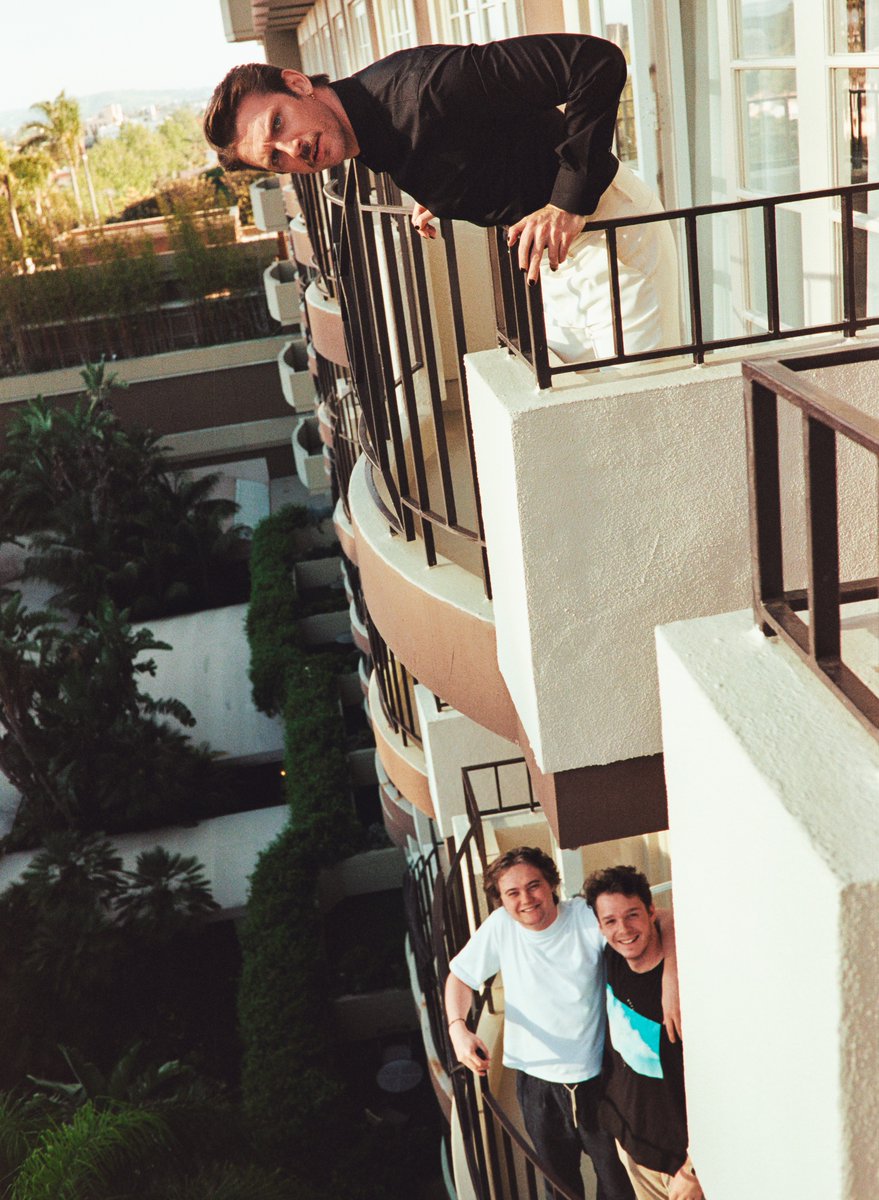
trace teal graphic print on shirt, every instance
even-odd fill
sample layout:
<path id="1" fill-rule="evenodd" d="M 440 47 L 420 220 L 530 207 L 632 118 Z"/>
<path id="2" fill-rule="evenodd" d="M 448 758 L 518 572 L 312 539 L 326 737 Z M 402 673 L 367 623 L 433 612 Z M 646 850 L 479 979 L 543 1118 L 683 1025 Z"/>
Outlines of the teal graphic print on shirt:
<path id="1" fill-rule="evenodd" d="M 659 1079 L 664 1078 L 660 1057 L 660 1044 L 661 1024 L 641 1015 L 619 1000 L 608 984 L 607 989 L 607 1008 L 609 1029 L 612 1045 L 631 1069 L 641 1075 Z"/>

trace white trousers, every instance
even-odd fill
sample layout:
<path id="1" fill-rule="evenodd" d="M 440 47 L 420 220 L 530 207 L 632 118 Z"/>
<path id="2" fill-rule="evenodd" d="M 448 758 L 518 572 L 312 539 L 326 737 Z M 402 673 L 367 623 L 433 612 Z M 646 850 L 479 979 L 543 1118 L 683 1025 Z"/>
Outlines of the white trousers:
<path id="1" fill-rule="evenodd" d="M 564 362 L 614 356 L 611 283 L 604 230 L 590 232 L 588 227 L 572 241 L 567 260 L 552 272 L 545 257 L 540 273 L 549 346 Z M 673 236 L 667 221 L 624 227 L 617 232 L 617 254 L 625 352 L 636 353 L 678 344 L 681 339 L 677 255 Z M 663 211 L 655 193 L 622 163 L 589 222 Z"/>

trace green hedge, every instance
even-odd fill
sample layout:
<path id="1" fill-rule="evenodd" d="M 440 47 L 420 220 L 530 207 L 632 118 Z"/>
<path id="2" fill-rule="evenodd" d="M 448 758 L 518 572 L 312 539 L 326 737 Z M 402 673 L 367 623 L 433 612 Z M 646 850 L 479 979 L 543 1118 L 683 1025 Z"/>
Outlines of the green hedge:
<path id="1" fill-rule="evenodd" d="M 297 534 L 309 520 L 304 510 L 290 506 L 260 524 L 254 534 L 251 602 L 247 622 L 255 703 L 266 712 L 284 714 L 286 790 L 291 812 L 290 823 L 260 857 L 253 875 L 243 936 L 244 963 L 239 998 L 239 1019 L 244 1051 L 242 1087 L 245 1108 L 252 1130 L 272 1159 L 307 1171 L 310 1153 L 325 1154 L 331 1127 L 341 1119 L 343 1085 L 335 1068 L 336 1049 L 327 966 L 317 905 L 318 871 L 364 847 L 365 835 L 354 814 L 349 784 L 344 729 L 338 698 L 338 664 L 332 657 L 303 650 L 296 629 L 302 606 L 295 590 L 293 568 L 297 556 Z"/>
<path id="2" fill-rule="evenodd" d="M 300 506 L 290 505 L 260 523 L 254 530 L 250 562 L 251 582 L 251 597 L 247 618 L 247 630 L 250 649 L 250 675 L 254 702 L 259 709 L 269 715 L 279 715 L 284 705 L 287 672 L 299 668 L 302 660 L 301 639 L 297 627 L 301 603 L 297 594 L 294 567 L 298 557 L 296 533 L 306 527 L 309 521 L 307 510 Z"/>

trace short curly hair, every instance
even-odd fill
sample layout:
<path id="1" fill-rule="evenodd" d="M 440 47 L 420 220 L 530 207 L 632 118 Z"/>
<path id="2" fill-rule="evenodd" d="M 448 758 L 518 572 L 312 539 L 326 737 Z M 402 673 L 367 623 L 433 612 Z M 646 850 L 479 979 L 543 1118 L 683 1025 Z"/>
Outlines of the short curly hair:
<path id="1" fill-rule="evenodd" d="M 581 893 L 590 907 L 595 910 L 598 896 L 608 893 L 640 898 L 649 912 L 654 903 L 647 877 L 633 866 L 619 865 L 594 872 L 586 879 Z"/>
<path id="2" fill-rule="evenodd" d="M 538 847 L 522 846 L 509 850 L 492 862 L 485 872 L 483 886 L 488 897 L 495 905 L 501 902 L 499 883 L 501 875 L 514 866 L 524 864 L 537 868 L 552 889 L 554 901 L 558 904 L 559 896 L 560 876 L 554 860 Z"/>
<path id="3" fill-rule="evenodd" d="M 247 63 L 233 67 L 216 87 L 207 106 L 203 120 L 203 129 L 206 140 L 216 152 L 221 166 L 228 171 L 248 169 L 253 167 L 238 157 L 236 139 L 236 124 L 239 107 L 248 95 L 291 94 L 283 78 L 283 69 L 266 63 Z M 330 82 L 328 74 L 308 75 L 312 86 L 325 86 Z"/>

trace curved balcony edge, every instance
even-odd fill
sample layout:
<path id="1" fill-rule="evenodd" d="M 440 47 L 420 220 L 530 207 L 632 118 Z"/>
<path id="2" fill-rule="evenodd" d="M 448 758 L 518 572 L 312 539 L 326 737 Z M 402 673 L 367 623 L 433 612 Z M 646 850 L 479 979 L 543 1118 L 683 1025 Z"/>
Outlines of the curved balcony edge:
<path id="1" fill-rule="evenodd" d="M 405 746 L 401 737 L 389 725 L 382 709 L 377 679 L 374 672 L 370 682 L 368 700 L 370 721 L 379 759 L 388 777 L 400 793 L 415 807 L 431 819 L 436 818 L 422 749 L 411 742 Z"/>
<path id="2" fill-rule="evenodd" d="M 311 338 L 316 351 L 329 361 L 343 367 L 349 367 L 341 311 L 338 301 L 323 295 L 315 282 L 311 281 L 306 291 L 305 300 Z"/>
<path id="3" fill-rule="evenodd" d="M 358 563 L 366 602 L 372 619 L 385 642 L 413 676 L 457 710 L 510 741 L 517 740 L 516 712 L 497 662 L 496 636 L 491 603 L 485 596 L 481 580 L 454 563 L 443 561 L 433 567 L 427 566 L 420 545 L 392 535 L 372 499 L 366 481 L 366 461 L 362 456 L 352 472 L 348 495 Z"/>

